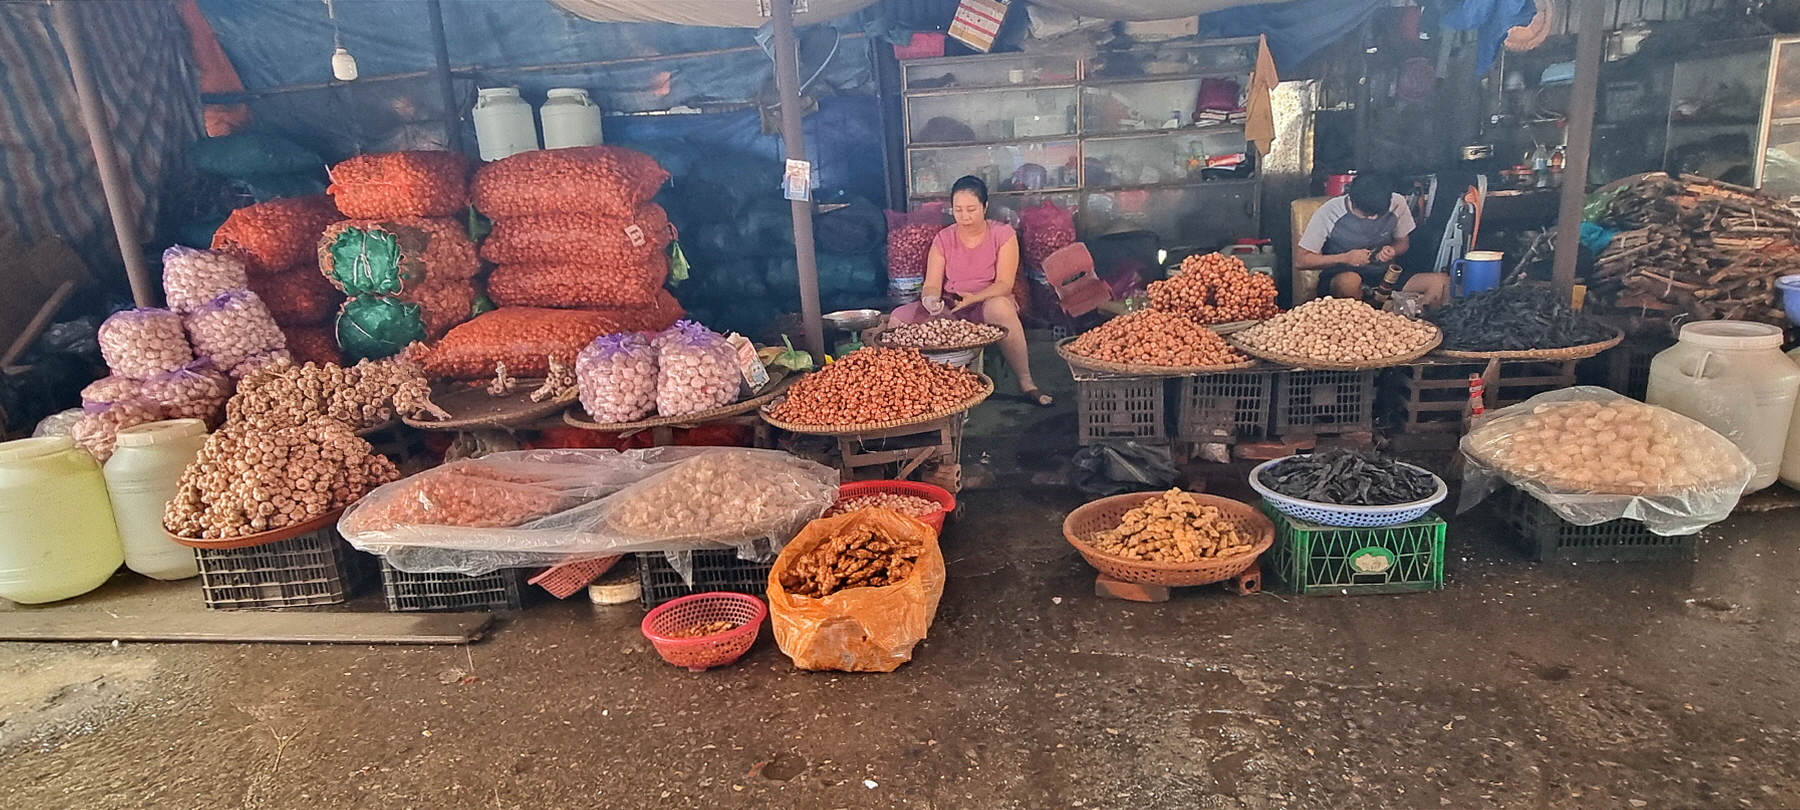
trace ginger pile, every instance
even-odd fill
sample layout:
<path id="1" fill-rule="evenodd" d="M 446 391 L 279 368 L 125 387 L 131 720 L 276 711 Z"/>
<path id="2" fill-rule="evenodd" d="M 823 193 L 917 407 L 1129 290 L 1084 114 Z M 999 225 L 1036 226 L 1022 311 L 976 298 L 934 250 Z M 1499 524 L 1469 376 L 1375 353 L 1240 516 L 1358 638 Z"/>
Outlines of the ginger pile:
<path id="1" fill-rule="evenodd" d="M 846 528 L 795 559 L 781 575 L 781 585 L 788 593 L 822 599 L 841 590 L 859 587 L 880 587 L 899 583 L 910 577 L 924 549 L 923 544 L 892 537 L 875 527 L 855 526 Z"/>
<path id="2" fill-rule="evenodd" d="M 1214 506 L 1200 504 L 1192 494 L 1176 489 L 1172 489 L 1127 512 L 1117 528 L 1097 533 L 1089 543 L 1100 551 L 1115 556 L 1151 562 L 1196 562 L 1202 559 L 1228 557 L 1250 551 L 1255 545 Z"/>

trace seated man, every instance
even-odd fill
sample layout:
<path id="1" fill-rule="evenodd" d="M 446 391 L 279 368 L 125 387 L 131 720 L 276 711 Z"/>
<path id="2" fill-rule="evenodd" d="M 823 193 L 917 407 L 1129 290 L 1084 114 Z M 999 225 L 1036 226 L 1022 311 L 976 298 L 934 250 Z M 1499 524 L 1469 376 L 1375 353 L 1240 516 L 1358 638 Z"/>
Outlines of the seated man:
<path id="1" fill-rule="evenodd" d="M 1299 241 L 1294 261 L 1300 269 L 1322 269 L 1319 281 L 1319 294 L 1345 298 L 1363 298 L 1365 288 L 1379 286 L 1390 263 L 1407 251 L 1414 221 L 1404 197 L 1391 191 L 1392 181 L 1379 173 L 1363 173 L 1354 178 L 1346 194 L 1325 202 L 1311 219 Z M 1404 274 L 1397 288 L 1419 293 L 1423 306 L 1438 306 L 1447 300 L 1451 282 L 1448 274 L 1440 272 Z"/>

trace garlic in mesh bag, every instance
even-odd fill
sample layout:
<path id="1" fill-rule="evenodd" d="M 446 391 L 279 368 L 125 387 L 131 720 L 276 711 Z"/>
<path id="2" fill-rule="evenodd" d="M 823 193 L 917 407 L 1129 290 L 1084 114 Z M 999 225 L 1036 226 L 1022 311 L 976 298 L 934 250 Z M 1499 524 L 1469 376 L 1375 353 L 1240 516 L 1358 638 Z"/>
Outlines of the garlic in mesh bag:
<path id="1" fill-rule="evenodd" d="M 244 263 L 237 257 L 223 251 L 203 250 L 177 245 L 166 250 L 163 255 L 163 285 L 168 306 L 178 312 L 187 313 L 205 305 L 224 293 L 246 287 L 248 278 Z"/>
<path id="2" fill-rule="evenodd" d="M 105 463 L 115 451 L 118 430 L 157 421 L 163 418 L 160 408 L 153 403 L 140 399 L 129 399 L 86 408 L 83 416 L 71 427 L 70 434 L 73 441 L 100 462 Z"/>
<path id="3" fill-rule="evenodd" d="M 1728 516 L 1754 473 L 1754 464 L 1731 441 L 1697 421 L 1670 410 L 1636 401 L 1604 388 L 1582 386 L 1545 393 L 1493 413 L 1460 441 L 1467 466 L 1459 511 L 1470 508 L 1501 482 L 1518 488 L 1552 508 L 1561 518 L 1577 525 L 1592 525 L 1620 518 L 1639 520 L 1657 535 L 1691 534 Z"/>
<path id="4" fill-rule="evenodd" d="M 108 367 L 117 375 L 138 379 L 142 379 L 184 367 L 195 359 L 184 330 L 182 316 L 170 310 L 154 308 L 137 308 L 114 313 L 98 328 L 97 339 Z"/>
<path id="5" fill-rule="evenodd" d="M 143 383 L 139 392 L 142 398 L 160 407 L 166 419 L 192 418 L 205 420 L 210 424 L 216 425 L 233 390 L 232 380 L 214 367 L 209 361 L 201 360 L 181 369 L 153 377 Z"/>
<path id="6" fill-rule="evenodd" d="M 216 368 L 231 369 L 255 355 L 285 348 L 285 339 L 260 297 L 248 290 L 235 290 L 219 296 L 187 316 L 186 325 L 192 337 L 195 351 L 201 356 L 210 359 Z"/>
<path id="7" fill-rule="evenodd" d="M 84 407 L 97 407 L 112 403 L 140 397 L 145 381 L 117 375 L 111 375 L 90 383 L 81 390 L 80 395 Z"/>
<path id="8" fill-rule="evenodd" d="M 620 423 L 636 421 L 648 416 L 657 407 L 658 353 L 641 333 L 625 332 L 598 337 L 576 356 L 575 371 L 580 401 L 592 419 L 601 423 Z"/>
<path id="9" fill-rule="evenodd" d="M 658 335 L 655 342 L 658 352 L 658 377 L 656 389 L 657 413 L 662 416 L 679 416 L 709 410 L 737 401 L 742 385 L 742 374 L 737 364 L 736 353 L 724 337 L 695 322 L 682 320 Z"/>

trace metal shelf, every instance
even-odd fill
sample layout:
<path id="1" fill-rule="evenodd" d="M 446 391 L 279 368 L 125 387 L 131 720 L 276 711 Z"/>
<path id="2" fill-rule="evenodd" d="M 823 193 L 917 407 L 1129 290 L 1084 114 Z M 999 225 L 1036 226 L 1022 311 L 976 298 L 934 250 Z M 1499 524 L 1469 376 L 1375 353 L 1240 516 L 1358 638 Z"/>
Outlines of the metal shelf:
<path id="1" fill-rule="evenodd" d="M 1253 71 L 1253 67 L 1242 71 L 1224 70 L 1215 70 L 1202 72 L 1171 74 L 1159 74 L 1151 76 L 1133 77 L 1105 77 L 1084 79 L 1081 84 L 1087 86 L 1111 86 L 1135 84 L 1162 83 L 1178 81 L 1192 81 L 1198 79 L 1228 77 L 1233 78 L 1248 77 Z"/>
<path id="2" fill-rule="evenodd" d="M 908 99 L 939 97 L 973 93 L 1012 90 L 1030 91 L 1051 90 L 1074 90 L 1082 85 L 1071 81 L 1048 84 L 1014 83 L 982 85 L 960 85 L 904 91 L 904 97 Z"/>
<path id="3" fill-rule="evenodd" d="M 1185 135 L 1205 135 L 1235 131 L 1242 132 L 1245 128 L 1245 124 L 1221 124 L 1221 125 L 1201 127 L 1191 126 L 1174 129 L 1162 129 L 1096 134 L 1086 134 L 1074 136 L 1081 140 L 1094 141 L 1124 140 Z"/>
<path id="4" fill-rule="evenodd" d="M 1088 193 L 1107 193 L 1138 190 L 1156 190 L 1207 187 L 1237 187 L 1253 185 L 1261 181 L 1260 174 L 1245 178 L 1238 178 L 1207 180 L 1190 180 L 1145 184 L 1127 184 L 1106 186 L 1086 185 L 1082 190 Z"/>
<path id="5" fill-rule="evenodd" d="M 1059 135 L 1020 137 L 994 140 L 955 142 L 930 142 L 924 143 L 908 142 L 907 150 L 973 148 L 1064 142 L 1073 143 L 1081 137 L 1072 133 Z"/>

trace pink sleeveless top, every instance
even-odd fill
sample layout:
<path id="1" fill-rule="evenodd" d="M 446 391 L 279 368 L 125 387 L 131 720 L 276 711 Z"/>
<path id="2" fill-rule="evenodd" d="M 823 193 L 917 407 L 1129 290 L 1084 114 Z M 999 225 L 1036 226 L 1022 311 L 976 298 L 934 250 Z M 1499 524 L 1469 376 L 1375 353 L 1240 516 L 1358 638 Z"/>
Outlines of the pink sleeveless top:
<path id="1" fill-rule="evenodd" d="M 997 275 L 997 261 L 1001 248 L 1010 240 L 1015 238 L 1014 229 L 1006 223 L 987 220 L 987 233 L 983 240 L 973 247 L 965 247 L 957 233 L 957 226 L 953 224 L 939 232 L 934 239 L 934 244 L 945 258 L 945 292 L 964 294 L 977 292 L 994 283 Z"/>

